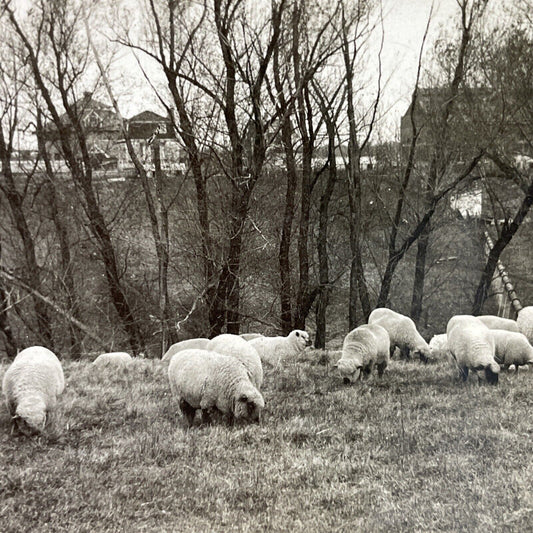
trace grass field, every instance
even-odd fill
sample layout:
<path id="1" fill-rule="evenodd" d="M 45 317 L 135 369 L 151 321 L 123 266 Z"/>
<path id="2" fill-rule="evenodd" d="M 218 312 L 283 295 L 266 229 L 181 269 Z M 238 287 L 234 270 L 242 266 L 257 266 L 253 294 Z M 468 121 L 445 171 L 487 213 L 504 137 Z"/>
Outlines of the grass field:
<path id="1" fill-rule="evenodd" d="M 111 376 L 84 363 L 64 363 L 67 386 L 60 402 L 57 430 L 50 438 L 12 436 L 6 407 L 0 407 L 0 532 L 43 531 L 173 531 L 180 532 L 259 531 L 319 532 L 330 531 L 533 531 L 533 373 L 503 374 L 498 387 L 479 385 L 473 376 L 465 385 L 458 380 L 457 372 L 444 362 L 425 366 L 417 362 L 393 361 L 381 381 L 376 376 L 350 387 L 344 386 L 327 365 L 317 364 L 318 352 L 310 351 L 299 361 L 278 372 L 266 372 L 264 391 L 266 407 L 262 424 L 231 428 L 221 424 L 186 429 L 169 390 L 164 362 L 137 359 L 129 369 Z M 0 379 L 7 368 L 0 367 Z"/>

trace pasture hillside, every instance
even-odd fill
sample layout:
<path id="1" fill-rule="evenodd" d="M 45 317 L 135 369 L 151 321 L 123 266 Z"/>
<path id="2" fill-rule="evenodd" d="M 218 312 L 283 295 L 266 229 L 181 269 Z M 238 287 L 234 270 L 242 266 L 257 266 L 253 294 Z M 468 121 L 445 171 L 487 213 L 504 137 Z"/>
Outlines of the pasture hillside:
<path id="1" fill-rule="evenodd" d="M 114 373 L 93 368 L 86 362 L 64 362 L 66 386 L 55 431 L 48 437 L 24 438 L 10 434 L 10 421 L 4 404 L 0 409 L 0 532 L 33 531 L 115 531 L 238 532 L 275 531 L 308 532 L 337 531 L 533 531 L 533 464 L 531 460 L 533 433 L 532 371 L 501 375 L 499 387 L 479 385 L 473 376 L 463 385 L 456 370 L 443 361 L 429 365 L 393 360 L 381 380 L 374 376 L 349 388 L 343 385 L 321 353 L 311 350 L 282 370 L 266 372 L 264 390 L 266 409 L 261 425 L 228 427 L 220 423 L 186 429 L 169 391 L 164 362 L 138 359 L 126 370 Z M 7 366 L 0 367 L 0 380 Z"/>

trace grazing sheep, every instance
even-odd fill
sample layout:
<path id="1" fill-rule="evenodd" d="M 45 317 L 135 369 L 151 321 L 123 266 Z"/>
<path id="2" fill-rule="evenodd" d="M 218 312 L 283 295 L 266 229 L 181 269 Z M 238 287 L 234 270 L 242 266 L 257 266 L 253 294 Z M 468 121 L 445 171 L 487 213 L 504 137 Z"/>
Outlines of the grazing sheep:
<path id="1" fill-rule="evenodd" d="M 109 365 L 116 366 L 124 367 L 130 364 L 133 360 L 130 354 L 123 352 L 112 352 L 110 353 L 105 353 L 100 355 L 94 360 L 92 364 L 100 367 Z"/>
<path id="2" fill-rule="evenodd" d="M 209 343 L 209 339 L 205 338 L 192 338 L 194 339 L 189 339 L 173 344 L 165 353 L 162 358 L 162 361 L 167 361 L 171 359 L 174 354 L 187 349 L 205 349 L 208 343 Z"/>
<path id="3" fill-rule="evenodd" d="M 525 335 L 529 342 L 529 343 L 533 345 L 533 306 L 528 306 L 519 311 L 517 319 L 517 324 L 520 332 Z"/>
<path id="4" fill-rule="evenodd" d="M 491 384 L 497 384 L 500 368 L 495 359 L 495 344 L 493 334 L 495 330 L 490 330 L 479 318 L 469 315 L 457 315 L 450 319 L 447 326 L 448 347 L 459 368 L 463 381 L 467 380 L 469 370 L 484 370 L 487 382 Z"/>
<path id="5" fill-rule="evenodd" d="M 432 358 L 439 359 L 445 359 L 443 358 L 453 359 L 448 348 L 447 334 L 438 334 L 433 336 L 430 340 L 429 345 L 431 352 Z"/>
<path id="6" fill-rule="evenodd" d="M 507 370 L 510 365 L 515 365 L 516 371 L 520 365 L 533 365 L 533 347 L 528 341 L 525 335 L 521 333 L 503 330 L 493 330 L 492 333 L 495 343 L 495 360 Z"/>
<path id="7" fill-rule="evenodd" d="M 519 332 L 518 326 L 516 321 L 509 319 L 493 315 L 482 315 L 476 317 L 483 322 L 489 329 L 494 330 L 505 330 L 515 332 Z"/>
<path id="8" fill-rule="evenodd" d="M 240 337 L 247 341 L 249 341 L 253 339 L 263 337 L 263 335 L 258 333 L 242 333 L 244 334 L 240 334 Z"/>
<path id="9" fill-rule="evenodd" d="M 408 359 L 413 355 L 418 355 L 421 361 L 427 362 L 431 356 L 431 351 L 429 346 L 418 331 L 413 320 L 406 316 L 387 308 L 375 308 L 368 317 L 368 324 L 376 323 L 383 327 L 388 333 L 390 338 L 390 354 L 392 358 L 395 347 L 399 348 L 403 357 Z"/>
<path id="10" fill-rule="evenodd" d="M 168 374 L 172 393 L 178 400 L 181 411 L 186 419 L 188 426 L 193 424 L 195 414 L 198 409 L 202 409 L 202 419 L 208 420 L 210 411 L 214 410 L 224 413 L 232 424 L 235 420 L 250 421 L 259 421 L 264 404 L 264 400 L 261 394 L 251 382 L 243 364 L 233 357 L 197 349 L 190 349 L 179 352 L 171 359 L 168 370 Z"/>
<path id="11" fill-rule="evenodd" d="M 257 389 L 261 388 L 263 381 L 263 370 L 261 360 L 255 348 L 248 342 L 237 335 L 229 334 L 222 334 L 210 340 L 205 349 L 207 350 L 234 357 L 240 361 L 246 367 L 251 381 Z"/>
<path id="12" fill-rule="evenodd" d="M 371 372 L 375 364 L 378 370 L 378 375 L 381 377 L 389 361 L 390 341 L 388 333 L 384 328 L 377 324 L 371 324 L 369 325 L 361 325 L 350 332 L 345 338 L 343 345 L 341 359 L 333 366 L 339 369 L 340 374 L 345 384 L 349 384 L 354 382 L 361 376 L 361 372 L 368 376 Z"/>
<path id="13" fill-rule="evenodd" d="M 281 336 L 271 337 L 261 337 L 248 341 L 258 352 L 262 362 L 276 367 L 285 359 L 296 356 L 312 343 L 308 333 L 302 330 L 294 330 L 286 337 Z"/>
<path id="14" fill-rule="evenodd" d="M 54 353 L 42 346 L 34 346 L 22 350 L 15 358 L 5 373 L 2 386 L 6 404 L 9 412 L 12 417 L 14 426 L 22 433 L 29 435 L 42 432 L 56 406 L 57 396 L 61 394 L 64 388 L 64 377 L 61 363 Z"/>

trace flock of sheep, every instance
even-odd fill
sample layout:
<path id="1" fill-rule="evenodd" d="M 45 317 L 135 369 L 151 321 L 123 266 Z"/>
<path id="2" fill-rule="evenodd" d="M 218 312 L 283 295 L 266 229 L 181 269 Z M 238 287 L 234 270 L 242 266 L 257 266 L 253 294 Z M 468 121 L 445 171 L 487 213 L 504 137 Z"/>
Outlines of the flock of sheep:
<path id="1" fill-rule="evenodd" d="M 512 366 L 533 365 L 533 305 L 521 310 L 516 321 L 489 315 L 477 317 L 466 315 L 454 316 L 449 320 L 446 333 L 434 336 L 428 344 L 423 338 L 410 318 L 387 308 L 378 308 L 371 313 L 367 324 L 359 326 L 345 336 L 340 359 L 334 365 L 346 385 L 370 374 L 375 366 L 381 378 L 396 348 L 406 359 L 417 355 L 424 363 L 433 358 L 446 357 L 458 367 L 461 377 L 466 380 L 470 371 L 483 371 L 488 384 L 497 384 L 501 365 L 506 369 Z M 168 377 L 171 391 L 188 425 L 192 426 L 198 409 L 204 422 L 210 421 L 213 415 L 225 417 L 228 422 L 241 421 L 259 421 L 265 402 L 260 391 L 263 383 L 263 365 L 278 368 L 286 360 L 293 359 L 310 344 L 309 333 L 295 329 L 286 337 L 267 337 L 260 334 L 223 334 L 212 339 L 202 338 L 185 340 L 171 346 L 161 359 L 168 363 Z M 64 388 L 64 378 L 61 363 L 54 353 L 42 346 L 33 346 L 20 352 L 5 373 L 2 387 L 5 400 L 13 425 L 19 432 L 29 435 L 43 432 Z M 133 359 L 125 352 L 101 354 L 94 362 L 94 366 L 125 366 Z"/>

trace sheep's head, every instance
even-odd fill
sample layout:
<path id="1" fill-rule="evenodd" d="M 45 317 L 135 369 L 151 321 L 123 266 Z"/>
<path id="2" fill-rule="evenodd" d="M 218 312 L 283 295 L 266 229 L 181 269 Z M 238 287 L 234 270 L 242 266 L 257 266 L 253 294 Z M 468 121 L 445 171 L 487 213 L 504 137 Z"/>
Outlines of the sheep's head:
<path id="1" fill-rule="evenodd" d="M 254 422 L 260 422 L 261 414 L 264 407 L 264 400 L 261 394 L 257 390 L 251 389 L 249 390 L 237 392 L 234 398 L 233 414 L 236 420 L 246 420 Z"/>
<path id="2" fill-rule="evenodd" d="M 498 383 L 499 374 L 500 370 L 500 365 L 499 367 L 498 363 L 494 362 L 485 367 L 485 376 L 488 383 L 493 385 L 497 385 Z"/>
<path id="3" fill-rule="evenodd" d="M 433 358 L 433 354 L 431 348 L 427 345 L 420 345 L 415 348 L 412 352 L 412 356 L 414 357 L 418 356 L 422 362 L 426 363 Z"/>
<path id="4" fill-rule="evenodd" d="M 36 403 L 28 403 L 19 405 L 13 420 L 19 432 L 29 436 L 43 432 L 46 424 L 47 416 L 45 403 L 41 401 Z"/>
<path id="5" fill-rule="evenodd" d="M 344 384 L 348 385 L 355 382 L 360 377 L 362 365 L 358 361 L 347 359 L 341 359 L 333 365 L 333 368 L 337 368 L 342 379 Z"/>
<path id="6" fill-rule="evenodd" d="M 311 345 L 311 340 L 309 335 L 306 331 L 300 330 L 294 330 L 288 335 L 296 345 L 300 351 L 304 350 L 306 347 Z"/>

